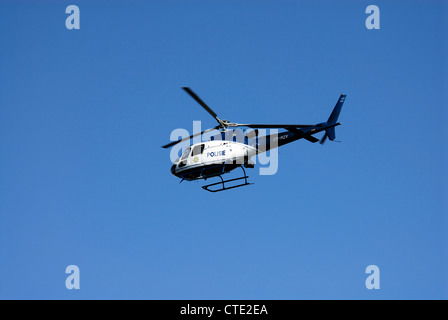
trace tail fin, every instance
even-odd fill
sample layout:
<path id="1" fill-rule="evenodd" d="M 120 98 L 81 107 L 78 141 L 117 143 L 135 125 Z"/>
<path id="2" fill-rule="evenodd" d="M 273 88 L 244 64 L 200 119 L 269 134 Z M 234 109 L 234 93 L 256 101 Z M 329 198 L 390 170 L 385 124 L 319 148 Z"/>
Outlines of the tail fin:
<path id="1" fill-rule="evenodd" d="M 340 113 L 344 102 L 346 98 L 346 95 L 342 94 L 341 95 L 332 112 L 327 122 L 328 125 L 332 125 L 336 124 Z M 335 127 L 331 127 L 331 128 L 326 129 L 326 132 L 320 142 L 322 144 L 324 143 L 327 137 L 332 141 L 336 138 L 335 131 Z"/>
<path id="2" fill-rule="evenodd" d="M 346 95 L 342 94 L 341 95 L 332 112 L 327 122 L 330 125 L 335 124 L 337 121 L 344 102 L 346 98 Z"/>

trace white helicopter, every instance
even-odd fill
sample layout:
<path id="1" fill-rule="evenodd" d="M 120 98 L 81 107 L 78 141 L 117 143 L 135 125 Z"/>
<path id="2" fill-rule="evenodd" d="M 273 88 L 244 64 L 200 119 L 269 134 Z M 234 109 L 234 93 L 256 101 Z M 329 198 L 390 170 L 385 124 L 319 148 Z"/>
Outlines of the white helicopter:
<path id="1" fill-rule="evenodd" d="M 222 181 L 203 186 L 203 189 L 212 192 L 217 192 L 253 184 L 247 182 L 247 176 L 244 168 L 253 168 L 254 164 L 250 159 L 258 154 L 303 138 L 313 143 L 320 141 L 322 145 L 328 137 L 332 142 L 335 138 L 335 127 L 341 124 L 337 122 L 346 95 L 341 94 L 330 116 L 327 121 L 313 125 L 299 124 L 244 124 L 232 123 L 227 120 L 221 120 L 213 110 L 208 106 L 188 87 L 182 88 L 208 112 L 219 124 L 215 127 L 162 146 L 168 148 L 176 144 L 214 130 L 221 130 L 219 140 L 212 137 L 210 141 L 197 143 L 187 147 L 180 157 L 174 162 L 171 168 L 171 173 L 177 177 L 189 181 L 219 177 Z M 228 128 L 235 128 L 243 127 L 256 129 L 237 141 L 233 134 L 229 134 Z M 244 176 L 233 179 L 225 180 L 221 176 L 239 167 L 243 169 Z M 273 129 L 271 128 L 288 130 L 274 135 L 258 136 L 258 129 Z M 312 135 L 324 131 L 324 136 L 319 140 Z M 225 185 L 237 181 L 238 184 L 230 186 Z M 209 189 L 218 185 L 218 189 Z"/>

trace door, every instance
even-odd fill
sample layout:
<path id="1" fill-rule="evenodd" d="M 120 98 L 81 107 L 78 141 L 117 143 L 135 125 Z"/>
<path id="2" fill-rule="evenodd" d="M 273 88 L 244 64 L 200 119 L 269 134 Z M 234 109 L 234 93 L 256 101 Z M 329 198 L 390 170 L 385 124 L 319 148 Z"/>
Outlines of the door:
<path id="1" fill-rule="evenodd" d="M 190 165 L 194 165 L 201 164 L 203 161 L 202 157 L 204 149 L 205 144 L 199 144 L 201 145 L 196 145 L 193 149 L 191 155 L 189 159 L 189 163 Z"/>

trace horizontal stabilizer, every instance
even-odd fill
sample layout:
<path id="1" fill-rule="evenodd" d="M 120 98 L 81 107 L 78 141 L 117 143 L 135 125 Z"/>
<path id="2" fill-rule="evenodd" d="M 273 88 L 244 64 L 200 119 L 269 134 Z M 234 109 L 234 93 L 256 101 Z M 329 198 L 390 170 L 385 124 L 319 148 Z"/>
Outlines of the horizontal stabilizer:
<path id="1" fill-rule="evenodd" d="M 312 143 L 315 143 L 319 141 L 319 139 L 318 139 L 313 136 L 306 136 L 303 138 Z"/>

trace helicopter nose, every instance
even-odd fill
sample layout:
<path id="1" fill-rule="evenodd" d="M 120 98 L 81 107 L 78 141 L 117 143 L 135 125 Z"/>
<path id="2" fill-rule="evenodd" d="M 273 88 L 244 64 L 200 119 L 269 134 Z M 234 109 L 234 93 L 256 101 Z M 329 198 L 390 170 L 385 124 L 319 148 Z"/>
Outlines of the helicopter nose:
<path id="1" fill-rule="evenodd" d="M 172 165 L 170 170 L 173 175 L 176 175 L 175 172 L 176 165 L 174 164 Z"/>

